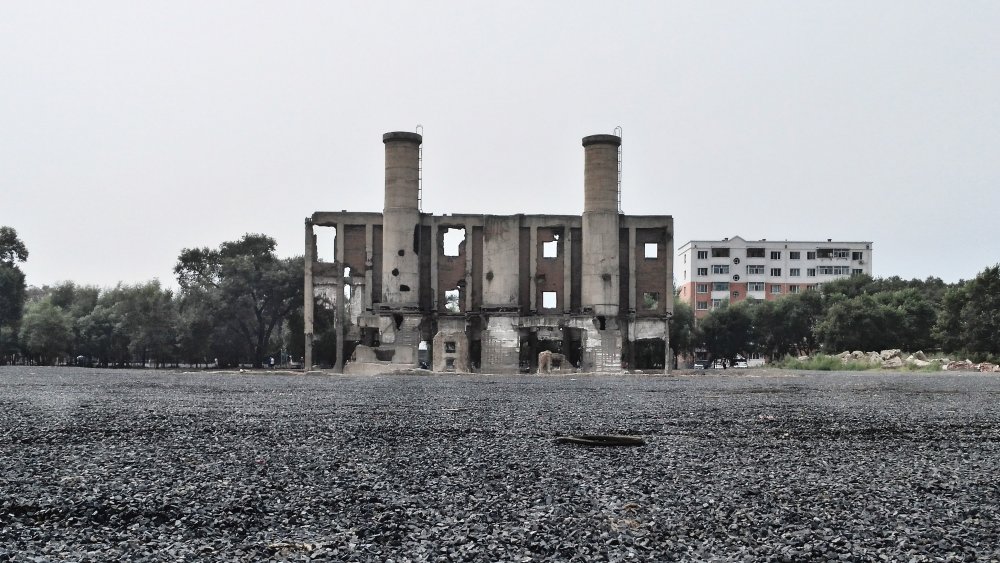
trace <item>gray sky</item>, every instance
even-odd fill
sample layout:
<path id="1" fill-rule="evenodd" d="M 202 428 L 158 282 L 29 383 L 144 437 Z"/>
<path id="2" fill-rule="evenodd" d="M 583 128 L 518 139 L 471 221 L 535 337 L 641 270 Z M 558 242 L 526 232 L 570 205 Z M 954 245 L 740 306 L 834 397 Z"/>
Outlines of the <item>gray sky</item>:
<path id="1" fill-rule="evenodd" d="M 424 211 L 435 213 L 581 213 L 583 202 L 583 136 L 623 127 L 623 212 L 674 215 L 677 247 L 688 240 L 722 238 L 873 240 L 875 276 L 968 278 L 1000 260 L 996 235 L 1000 202 L 1000 2 L 785 2 L 279 2 L 5 2 L 0 5 L 0 224 L 15 227 L 29 249 L 28 284 L 39 285 L 65 280 L 104 286 L 158 279 L 175 286 L 172 268 L 183 247 L 213 246 L 255 231 L 273 235 L 283 256 L 303 253 L 303 219 L 316 210 L 382 211 L 384 131 L 424 129 Z"/>

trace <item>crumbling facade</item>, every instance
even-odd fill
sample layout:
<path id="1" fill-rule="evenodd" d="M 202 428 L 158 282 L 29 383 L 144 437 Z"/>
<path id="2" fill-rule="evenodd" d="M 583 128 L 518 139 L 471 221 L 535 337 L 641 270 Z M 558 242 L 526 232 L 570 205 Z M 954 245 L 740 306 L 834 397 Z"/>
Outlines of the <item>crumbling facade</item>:
<path id="1" fill-rule="evenodd" d="M 317 363 L 357 371 L 423 366 L 438 371 L 505 373 L 535 371 L 540 352 L 560 354 L 577 370 L 604 372 L 665 367 L 669 319 L 673 303 L 673 221 L 670 215 L 641 216 L 623 215 L 619 208 L 620 136 L 594 135 L 583 138 L 585 158 L 584 209 L 583 215 L 492 215 L 470 214 L 433 215 L 420 212 L 421 135 L 412 132 L 385 133 L 385 205 L 382 213 L 317 212 L 305 221 L 305 362 L 307 370 Z M 334 309 L 334 332 L 339 335 L 334 358 L 313 358 L 313 322 L 317 306 Z M 320 228 L 336 229 L 335 251 L 318 253 L 316 232 Z M 457 247 L 444 244 L 465 235 Z"/>

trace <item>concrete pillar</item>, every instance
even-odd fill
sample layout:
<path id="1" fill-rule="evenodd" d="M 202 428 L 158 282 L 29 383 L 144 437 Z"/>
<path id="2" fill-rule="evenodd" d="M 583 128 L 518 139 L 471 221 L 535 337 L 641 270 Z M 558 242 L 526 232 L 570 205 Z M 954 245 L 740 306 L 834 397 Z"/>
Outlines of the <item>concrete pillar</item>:
<path id="1" fill-rule="evenodd" d="M 617 316 L 619 308 L 619 249 L 618 232 L 619 224 L 618 201 L 618 149 L 622 141 L 618 136 L 602 134 L 583 137 L 583 144 L 585 151 L 585 178 L 584 182 L 585 202 L 582 223 L 583 244 L 581 276 L 582 286 L 582 306 L 593 310 L 593 314 L 599 316 Z"/>
<path id="2" fill-rule="evenodd" d="M 419 257 L 415 244 L 419 238 L 420 211 L 418 206 L 419 190 L 419 148 L 422 142 L 422 135 L 409 132 L 390 132 L 383 135 L 385 147 L 385 200 L 383 214 L 383 225 L 382 304 L 391 308 L 417 307 L 419 303 Z"/>
<path id="3" fill-rule="evenodd" d="M 572 263 L 572 228 L 566 228 L 563 237 L 563 255 L 564 265 L 563 306 L 563 312 L 567 313 L 571 311 L 571 307 L 572 269 L 574 265 Z"/>
<path id="4" fill-rule="evenodd" d="M 537 227 L 533 225 L 529 231 L 529 307 L 530 311 L 536 311 L 540 308 L 537 302 L 537 282 L 536 278 L 537 272 Z"/>
<path id="5" fill-rule="evenodd" d="M 304 268 L 304 306 L 303 310 L 304 330 L 304 351 L 303 366 L 306 371 L 311 370 L 313 366 L 314 313 L 313 265 L 316 255 L 316 240 L 311 219 L 307 218 L 305 222 L 305 245 Z"/>

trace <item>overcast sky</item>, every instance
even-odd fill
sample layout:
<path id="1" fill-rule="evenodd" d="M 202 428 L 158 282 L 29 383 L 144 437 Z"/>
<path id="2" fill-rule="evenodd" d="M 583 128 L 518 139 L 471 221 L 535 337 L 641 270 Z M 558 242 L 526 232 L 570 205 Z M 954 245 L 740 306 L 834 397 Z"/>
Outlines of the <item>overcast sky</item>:
<path id="1" fill-rule="evenodd" d="M 381 211 L 383 204 L 383 132 L 424 127 L 424 212 L 581 214 L 583 203 L 583 136 L 623 128 L 623 212 L 630 214 L 671 214 L 675 220 L 676 247 L 691 239 L 872 240 L 874 275 L 965 280 L 1000 260 L 1000 2 L 985 2 L 512 2 L 30 2 L 0 2 L 0 224 L 15 227 L 31 253 L 24 269 L 32 286 L 66 280 L 103 286 L 157 279 L 173 287 L 172 268 L 182 247 L 212 246 L 253 231 L 272 235 L 284 257 L 303 253 L 303 219 L 317 210 Z"/>

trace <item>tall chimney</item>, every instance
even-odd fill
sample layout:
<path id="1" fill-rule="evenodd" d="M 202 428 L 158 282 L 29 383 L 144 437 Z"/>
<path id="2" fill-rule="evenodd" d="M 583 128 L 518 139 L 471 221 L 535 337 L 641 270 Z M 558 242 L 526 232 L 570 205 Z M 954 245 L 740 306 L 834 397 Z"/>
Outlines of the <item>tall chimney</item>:
<path id="1" fill-rule="evenodd" d="M 382 232 L 382 304 L 391 307 L 417 307 L 419 291 L 419 241 L 420 213 L 418 205 L 419 191 L 419 148 L 422 142 L 422 135 L 410 132 L 390 132 L 383 135 L 383 142 L 385 146 L 385 197 Z"/>
<path id="2" fill-rule="evenodd" d="M 621 144 L 621 138 L 615 135 L 600 134 L 584 137 L 582 143 L 585 150 L 585 172 L 584 185 L 585 199 L 582 219 L 583 231 L 582 274 L 582 306 L 591 308 L 596 316 L 617 316 L 619 308 L 619 235 L 618 187 L 618 150 Z"/>

